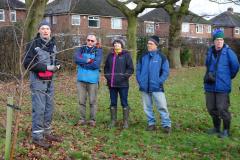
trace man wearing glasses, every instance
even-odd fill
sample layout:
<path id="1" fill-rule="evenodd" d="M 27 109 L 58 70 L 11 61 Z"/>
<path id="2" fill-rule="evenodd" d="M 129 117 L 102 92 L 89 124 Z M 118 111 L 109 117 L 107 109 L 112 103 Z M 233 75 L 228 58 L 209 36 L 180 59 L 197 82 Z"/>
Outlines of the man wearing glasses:
<path id="1" fill-rule="evenodd" d="M 78 123 L 78 124 L 82 126 L 87 124 L 86 117 L 86 107 L 87 95 L 89 99 L 90 113 L 90 119 L 88 123 L 90 126 L 94 127 L 96 126 L 96 122 L 97 100 L 97 93 L 99 77 L 100 73 L 99 72 L 102 56 L 102 49 L 96 46 L 97 43 L 96 36 L 90 33 L 87 37 L 86 44 L 76 49 L 74 56 L 74 60 L 77 65 L 77 83 L 78 99 L 80 111 L 80 119 Z"/>

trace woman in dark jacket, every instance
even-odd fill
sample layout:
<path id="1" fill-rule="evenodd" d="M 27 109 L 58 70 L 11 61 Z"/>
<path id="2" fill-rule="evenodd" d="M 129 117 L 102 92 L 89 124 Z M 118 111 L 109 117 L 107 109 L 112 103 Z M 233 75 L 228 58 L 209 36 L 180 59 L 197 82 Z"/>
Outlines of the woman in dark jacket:
<path id="1" fill-rule="evenodd" d="M 110 53 L 108 55 L 105 62 L 104 70 L 104 74 L 107 81 L 107 84 L 109 88 L 111 104 L 110 103 L 111 122 L 109 127 L 111 128 L 115 126 L 117 118 L 117 105 L 118 93 L 120 96 L 121 104 L 123 108 L 123 119 L 124 121 L 123 128 L 128 128 L 128 122 L 129 110 L 128 99 L 129 79 L 132 74 L 133 74 L 134 70 L 132 59 L 130 55 L 127 51 L 123 50 L 123 45 L 124 45 L 122 40 L 114 40 L 113 43 L 113 47 L 114 47 Z"/>

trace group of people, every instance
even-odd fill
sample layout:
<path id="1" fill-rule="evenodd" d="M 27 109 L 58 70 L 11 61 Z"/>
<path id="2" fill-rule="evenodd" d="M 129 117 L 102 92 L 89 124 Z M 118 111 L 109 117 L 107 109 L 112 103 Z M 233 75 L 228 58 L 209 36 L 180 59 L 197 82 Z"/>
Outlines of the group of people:
<path id="1" fill-rule="evenodd" d="M 39 26 L 37 35 L 32 42 L 27 45 L 23 63 L 25 68 L 30 71 L 30 86 L 32 98 L 32 142 L 40 147 L 47 148 L 51 147 L 51 141 L 62 142 L 62 137 L 52 134 L 51 129 L 52 117 L 54 105 L 53 98 L 54 94 L 53 77 L 56 71 L 58 71 L 61 67 L 56 58 L 57 53 L 55 40 L 51 35 L 51 26 L 46 21 L 42 21 Z M 236 75 L 239 68 L 239 64 L 235 53 L 224 43 L 222 30 L 216 30 L 213 35 L 214 44 L 209 50 L 206 57 L 206 61 L 207 71 L 204 80 L 204 84 L 206 95 L 206 102 L 207 108 L 213 120 L 214 128 L 209 131 L 210 134 L 218 134 L 222 137 L 228 137 L 229 135 L 231 117 L 228 110 L 229 106 L 229 94 L 231 90 L 231 81 Z M 142 96 L 143 108 L 147 118 L 147 131 L 152 131 L 156 130 L 156 121 L 153 110 L 153 99 L 161 118 L 161 125 L 164 132 L 169 134 L 171 131 L 171 121 L 168 109 L 163 85 L 169 75 L 169 64 L 168 60 L 158 48 L 159 44 L 159 36 L 151 36 L 147 42 L 147 51 L 139 58 L 136 68 L 136 77 Z M 74 61 L 77 65 L 77 84 L 78 100 L 80 112 L 80 119 L 78 123 L 79 126 L 87 125 L 96 127 L 97 98 L 99 78 L 100 74 L 100 67 L 103 52 L 101 47 L 97 42 L 97 37 L 93 34 L 89 34 L 86 39 L 86 43 L 75 50 L 74 57 Z M 113 47 L 107 56 L 104 65 L 104 76 L 106 79 L 110 97 L 110 105 L 109 109 L 111 117 L 109 128 L 115 127 L 117 122 L 117 103 L 119 94 L 123 113 L 123 128 L 129 128 L 129 114 L 130 108 L 128 102 L 129 79 L 134 72 L 134 65 L 130 53 L 124 49 L 125 45 L 124 41 L 120 39 L 115 39 L 112 43 Z M 86 107 L 87 99 L 89 99 L 90 113 L 89 121 L 86 115 Z M 223 121 L 224 130 L 220 133 L 221 118 Z M 209 77 L 215 79 L 209 83 Z"/>

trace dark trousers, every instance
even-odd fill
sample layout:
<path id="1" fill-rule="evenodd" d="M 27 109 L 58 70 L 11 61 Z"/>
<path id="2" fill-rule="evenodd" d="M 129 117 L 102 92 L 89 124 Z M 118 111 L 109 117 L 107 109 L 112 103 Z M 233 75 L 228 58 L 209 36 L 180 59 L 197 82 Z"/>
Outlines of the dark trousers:
<path id="1" fill-rule="evenodd" d="M 123 108 L 124 108 L 128 106 L 128 91 L 129 87 L 109 87 L 110 97 L 111 102 L 110 106 L 112 106 L 117 107 L 118 95 L 119 94 L 120 96 L 121 104 Z"/>
<path id="2" fill-rule="evenodd" d="M 231 115 L 231 114 L 228 109 L 229 109 L 230 104 L 230 100 L 229 95 L 228 93 L 221 93 L 211 92 L 207 92 L 205 93 L 206 99 L 206 107 L 207 105 L 208 112 L 211 116 L 212 117 L 215 128 L 219 125 L 221 124 L 221 118 L 223 121 L 223 128 L 228 130 L 230 129 Z"/>

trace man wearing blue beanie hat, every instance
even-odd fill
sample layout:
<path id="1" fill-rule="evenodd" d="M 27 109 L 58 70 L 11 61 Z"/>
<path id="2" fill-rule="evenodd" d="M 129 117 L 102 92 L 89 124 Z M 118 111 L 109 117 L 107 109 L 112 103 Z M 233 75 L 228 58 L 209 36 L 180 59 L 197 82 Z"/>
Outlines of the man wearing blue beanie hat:
<path id="1" fill-rule="evenodd" d="M 60 66 L 57 60 L 56 53 L 57 55 L 56 43 L 54 37 L 51 36 L 51 31 L 50 24 L 44 20 L 39 24 L 37 36 L 27 45 L 24 57 L 23 62 L 25 69 L 29 71 L 30 86 L 32 102 L 32 142 L 36 145 L 46 149 L 52 146 L 48 141 L 54 141 L 61 142 L 62 138 L 58 136 L 52 134 L 52 119 L 54 108 L 54 84 L 53 77 L 56 71 L 60 69 Z"/>
<path id="2" fill-rule="evenodd" d="M 231 91 L 231 80 L 236 76 L 239 69 L 239 64 L 238 59 L 236 55 L 232 49 L 226 44 L 224 44 L 224 33 L 221 29 L 217 29 L 212 33 L 214 45 L 209 48 L 207 54 L 205 62 L 206 68 L 206 73 L 204 77 L 204 84 L 206 103 L 207 109 L 212 119 L 213 124 L 213 128 L 209 129 L 208 134 L 217 134 L 221 138 L 225 138 L 230 136 L 231 113 L 229 111 L 230 103 L 230 97 L 229 95 Z M 221 122 L 223 122 L 223 130 L 221 133 Z"/>

